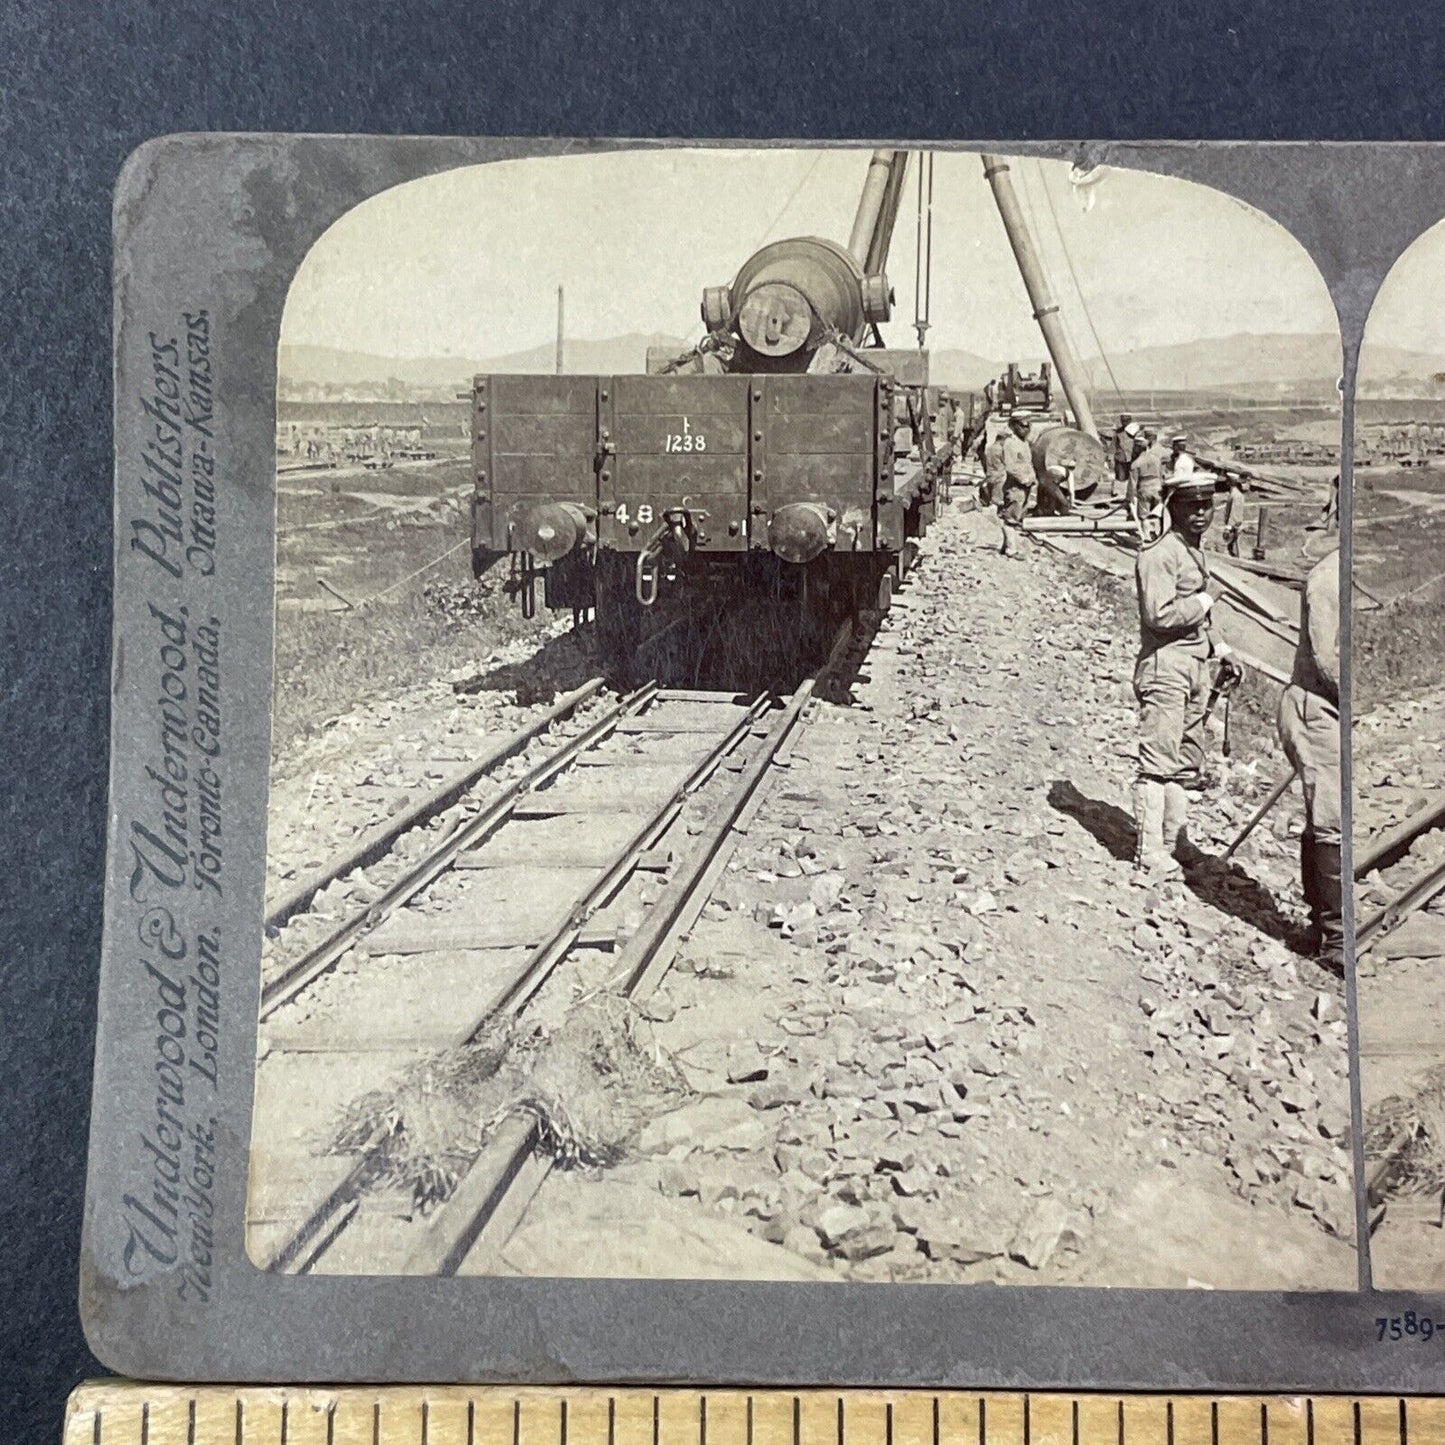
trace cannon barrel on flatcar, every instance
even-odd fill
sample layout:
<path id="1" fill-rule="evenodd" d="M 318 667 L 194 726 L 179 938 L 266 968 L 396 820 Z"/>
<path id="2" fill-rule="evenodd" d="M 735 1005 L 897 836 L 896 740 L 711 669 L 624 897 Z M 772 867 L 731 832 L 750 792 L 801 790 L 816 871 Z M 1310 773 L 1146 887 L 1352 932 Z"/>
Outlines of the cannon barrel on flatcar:
<path id="1" fill-rule="evenodd" d="M 705 289 L 701 315 L 710 332 L 731 331 L 738 340 L 738 354 L 730 370 L 746 372 L 805 371 L 822 343 L 838 335 L 855 344 L 862 343 L 871 325 L 887 321 L 891 313 L 891 291 L 885 273 L 867 274 L 850 250 L 819 237 L 796 237 L 765 245 L 745 262 L 730 285 Z"/>
<path id="2" fill-rule="evenodd" d="M 708 335 L 683 356 L 648 357 L 647 375 L 476 376 L 473 385 L 473 566 L 478 575 L 506 555 L 512 558 L 511 588 L 529 609 L 540 578 L 548 608 L 596 606 L 600 627 L 627 636 L 664 587 L 756 589 L 826 612 L 878 604 L 886 575 L 902 574 L 933 515 L 940 463 L 929 428 L 926 352 L 887 349 L 878 328 L 890 316 L 893 298 L 885 270 L 909 153 L 879 150 L 872 156 L 847 246 L 811 235 L 770 242 L 747 257 L 730 283 L 705 290 L 701 307 Z M 908 434 L 902 450 L 895 443 L 900 418 Z"/>

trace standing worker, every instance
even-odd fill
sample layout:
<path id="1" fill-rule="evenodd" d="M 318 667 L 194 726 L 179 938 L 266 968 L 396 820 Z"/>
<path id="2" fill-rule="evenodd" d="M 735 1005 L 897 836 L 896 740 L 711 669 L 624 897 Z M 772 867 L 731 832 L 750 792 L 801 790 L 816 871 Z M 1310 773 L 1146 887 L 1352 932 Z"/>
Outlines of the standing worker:
<path id="1" fill-rule="evenodd" d="M 1302 887 L 1310 915 L 1316 956 L 1324 966 L 1342 975 L 1344 958 L 1343 894 L 1341 874 L 1341 794 L 1339 704 L 1339 657 L 1340 555 L 1337 549 L 1318 561 L 1307 577 L 1301 601 L 1300 633 L 1290 685 L 1283 692 L 1278 713 L 1279 738 L 1302 784 L 1307 822 L 1300 841 Z"/>
<path id="2" fill-rule="evenodd" d="M 1146 427 L 1143 431 L 1144 450 L 1135 458 L 1130 467 L 1126 504 L 1128 515 L 1139 525 L 1141 538 L 1145 542 L 1152 541 L 1158 537 L 1162 522 L 1162 485 L 1165 457 L 1157 442 L 1156 429 Z"/>
<path id="3" fill-rule="evenodd" d="M 1136 429 L 1130 413 L 1121 413 L 1113 438 L 1114 479 L 1116 483 L 1128 481 L 1130 466 L 1134 458 Z"/>
<path id="4" fill-rule="evenodd" d="M 957 453 L 961 458 L 973 432 L 972 419 L 974 397 L 970 396 L 970 404 L 966 409 L 961 401 L 956 404 L 954 416 Z"/>
<path id="5" fill-rule="evenodd" d="M 1140 551 L 1135 565 L 1142 642 L 1134 676 L 1134 690 L 1140 706 L 1140 740 L 1133 802 L 1136 822 L 1135 869 L 1151 881 L 1180 873 L 1176 855 L 1183 840 L 1188 804 L 1186 788 L 1204 786 L 1204 722 L 1210 688 L 1209 658 L 1221 658 L 1221 669 L 1237 670 L 1226 644 L 1212 640 L 1208 623 L 1215 598 L 1208 589 L 1211 579 L 1201 542 L 1213 520 L 1215 477 L 1189 476 L 1165 484 L 1165 504 L 1172 527 Z"/>
<path id="6" fill-rule="evenodd" d="M 1028 418 L 1016 412 L 1009 417 L 1008 428 L 1002 439 L 1001 460 L 1003 472 L 999 513 L 1003 524 L 1002 555 L 1019 556 L 1017 532 L 1026 514 L 1029 497 L 1036 481 L 1031 450 L 1027 440 L 1030 428 Z"/>
<path id="7" fill-rule="evenodd" d="M 1183 477 L 1193 474 L 1195 468 L 1195 460 L 1188 450 L 1188 437 L 1180 433 L 1171 439 L 1171 450 L 1165 465 L 1165 475 L 1170 478 Z"/>
<path id="8" fill-rule="evenodd" d="M 953 438 L 954 424 L 954 407 L 951 398 L 946 394 L 941 394 L 935 421 L 935 448 L 940 452 L 949 446 Z"/>
<path id="9" fill-rule="evenodd" d="M 1001 501 L 1005 471 L 1003 457 L 1004 443 L 1007 435 L 1007 431 L 1000 431 L 990 440 L 980 439 L 984 470 L 984 476 L 980 489 L 980 498 L 983 506 L 990 507 L 998 505 Z"/>

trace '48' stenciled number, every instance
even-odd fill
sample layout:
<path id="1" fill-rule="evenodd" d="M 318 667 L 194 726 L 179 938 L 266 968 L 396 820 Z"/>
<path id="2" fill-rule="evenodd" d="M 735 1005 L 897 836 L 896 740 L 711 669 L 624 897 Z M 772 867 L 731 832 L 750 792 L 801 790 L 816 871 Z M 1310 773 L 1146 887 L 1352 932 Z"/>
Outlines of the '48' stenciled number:
<path id="1" fill-rule="evenodd" d="M 688 453 L 695 452 L 700 453 L 706 451 L 706 438 L 704 434 L 698 433 L 682 433 L 680 434 L 668 434 L 665 439 L 665 451 L 671 453 L 681 452 Z"/>
<path id="2" fill-rule="evenodd" d="M 617 504 L 615 512 L 616 520 L 623 525 L 627 525 L 631 520 L 644 525 L 650 523 L 654 520 L 654 510 L 651 504 L 644 503 L 639 505 L 634 514 L 629 515 L 626 502 Z"/>

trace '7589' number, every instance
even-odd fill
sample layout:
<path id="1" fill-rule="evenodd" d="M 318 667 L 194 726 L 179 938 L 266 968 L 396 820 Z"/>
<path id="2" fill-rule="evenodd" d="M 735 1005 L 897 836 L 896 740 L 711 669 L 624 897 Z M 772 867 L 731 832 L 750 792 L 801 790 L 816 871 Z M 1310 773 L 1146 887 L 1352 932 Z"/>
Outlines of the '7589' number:
<path id="1" fill-rule="evenodd" d="M 1401 1340 L 1405 1338 L 1416 1338 L 1426 1342 L 1432 1338 L 1437 1329 L 1437 1325 L 1430 1316 L 1421 1316 L 1411 1309 L 1399 1316 L 1387 1317 L 1376 1317 L 1377 1340 Z"/>

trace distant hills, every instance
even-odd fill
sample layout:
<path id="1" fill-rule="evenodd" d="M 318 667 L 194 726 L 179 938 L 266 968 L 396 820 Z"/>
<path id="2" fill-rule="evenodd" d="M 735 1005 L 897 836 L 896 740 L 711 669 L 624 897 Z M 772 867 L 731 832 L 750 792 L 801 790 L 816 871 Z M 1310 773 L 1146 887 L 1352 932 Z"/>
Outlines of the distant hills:
<path id="1" fill-rule="evenodd" d="M 1111 354 L 1107 368 L 1098 356 L 1084 361 L 1092 389 L 1104 394 L 1116 387 L 1126 392 L 1225 390 L 1257 391 L 1316 385 L 1332 388 L 1340 372 L 1339 340 L 1332 334 L 1240 334 Z M 554 368 L 554 346 L 550 343 L 500 356 L 392 358 L 313 345 L 282 345 L 279 356 L 281 393 L 291 397 L 323 395 L 407 399 L 424 396 L 447 400 L 479 372 L 551 372 Z M 688 342 L 665 334 L 632 333 L 604 339 L 567 340 L 563 359 L 568 372 L 608 374 L 641 372 L 649 346 L 682 352 Z M 1445 357 L 1397 348 L 1366 346 L 1362 370 L 1372 391 L 1383 387 L 1428 395 L 1445 385 L 1431 380 L 1445 369 Z M 963 349 L 943 348 L 931 353 L 931 376 L 941 384 L 976 390 L 1003 371 L 1008 358 L 991 358 Z M 1041 346 L 1034 355 L 1016 358 L 1032 370 L 1043 353 Z"/>
<path id="2" fill-rule="evenodd" d="M 489 357 L 444 357 L 392 358 L 313 345 L 281 345 L 279 357 L 280 379 L 283 393 L 307 387 L 385 395 L 389 384 L 401 391 L 434 393 L 442 397 L 469 385 L 472 375 L 487 372 L 552 372 L 555 368 L 555 345 L 550 342 L 524 351 Z M 564 364 L 567 372 L 608 374 L 644 371 L 648 346 L 666 347 L 681 352 L 688 344 L 684 339 L 665 335 L 636 333 L 600 340 L 575 339 L 565 342 Z"/>

